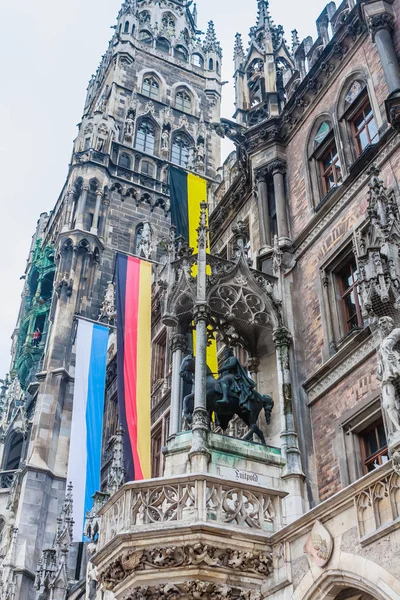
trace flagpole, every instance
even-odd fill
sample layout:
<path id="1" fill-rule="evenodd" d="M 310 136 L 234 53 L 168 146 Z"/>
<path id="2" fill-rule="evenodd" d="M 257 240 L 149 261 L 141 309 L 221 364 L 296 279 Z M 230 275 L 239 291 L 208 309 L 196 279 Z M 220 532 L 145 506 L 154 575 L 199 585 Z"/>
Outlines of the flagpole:
<path id="1" fill-rule="evenodd" d="M 100 321 L 91 319 L 80 315 L 75 313 L 74 315 L 74 319 L 77 320 L 79 320 L 80 319 L 91 323 L 100 325 L 104 327 L 109 328 L 116 329 L 116 326 L 110 325 L 111 324 L 106 324 Z"/>
<path id="2" fill-rule="evenodd" d="M 195 386 L 195 390 L 192 435 L 192 446 L 190 452 L 191 468 L 192 472 L 205 472 L 211 456 L 207 447 L 209 426 L 209 421 L 206 403 L 206 385 L 207 365 L 206 361 L 207 339 L 208 308 L 206 298 L 207 236 L 207 202 L 202 202 L 200 206 L 201 210 L 198 234 L 197 279 L 197 296 L 194 311 L 194 319 L 196 327 Z"/>

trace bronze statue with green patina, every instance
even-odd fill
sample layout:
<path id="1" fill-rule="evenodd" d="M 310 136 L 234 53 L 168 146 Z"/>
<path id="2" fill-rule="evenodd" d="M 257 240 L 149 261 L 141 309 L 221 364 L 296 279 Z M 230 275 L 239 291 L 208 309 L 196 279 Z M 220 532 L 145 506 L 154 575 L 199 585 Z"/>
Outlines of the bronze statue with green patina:
<path id="1" fill-rule="evenodd" d="M 207 365 L 206 382 L 206 406 L 210 420 L 212 413 L 216 415 L 216 424 L 225 430 L 234 416 L 238 415 L 250 429 L 248 433 L 243 439 L 249 441 L 253 439 L 253 434 L 257 435 L 261 442 L 265 445 L 265 439 L 263 433 L 256 423 L 262 409 L 264 409 L 267 424 L 269 424 L 274 403 L 271 396 L 259 394 L 256 390 L 256 385 L 238 359 L 234 356 L 233 349 L 226 347 L 223 354 L 223 361 L 219 374 L 219 378 L 215 379 L 209 367 Z M 194 355 L 187 355 L 181 363 L 180 374 L 184 381 L 190 384 L 194 383 L 195 363 Z M 194 409 L 194 392 L 184 397 L 183 406 L 184 417 L 188 426 L 192 424 L 192 416 Z"/>

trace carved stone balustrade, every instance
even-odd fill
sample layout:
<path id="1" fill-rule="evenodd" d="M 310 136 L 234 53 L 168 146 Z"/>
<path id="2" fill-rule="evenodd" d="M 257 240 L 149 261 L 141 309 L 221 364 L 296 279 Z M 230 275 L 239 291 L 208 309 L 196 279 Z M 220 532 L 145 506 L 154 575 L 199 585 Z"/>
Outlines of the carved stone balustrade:
<path id="1" fill-rule="evenodd" d="M 117 599 L 147 597 L 143 590 L 149 591 L 154 587 L 175 586 L 184 598 L 185 590 L 182 586 L 199 582 L 215 594 L 220 593 L 218 586 L 232 586 L 231 597 L 244 597 L 243 581 L 250 585 L 248 591 L 259 591 L 265 578 L 273 574 L 273 550 L 268 540 L 282 525 L 281 499 L 285 493 L 253 484 L 246 479 L 235 481 L 208 474 L 189 474 L 125 484 L 100 511 L 101 529 L 96 554 L 93 559 L 105 589 L 113 591 Z"/>
<path id="2" fill-rule="evenodd" d="M 267 534 L 275 531 L 277 521 L 280 517 L 280 498 L 286 494 L 250 485 L 248 481 L 238 482 L 228 482 L 225 478 L 201 474 L 188 475 L 126 484 L 107 504 L 102 510 L 102 533 L 99 543 L 100 550 L 115 539 L 117 535 L 147 531 L 153 529 L 159 532 L 161 527 L 181 525 L 185 527 L 188 523 L 199 522 L 226 525 L 246 530 L 252 529 Z"/>
<path id="3" fill-rule="evenodd" d="M 361 541 L 370 541 L 381 536 L 385 530 L 390 531 L 400 527 L 400 469 L 395 464 L 395 460 L 391 463 L 388 463 L 374 474 L 373 481 L 371 481 L 372 472 L 367 480 L 368 482 L 365 486 L 355 497 L 354 501 L 358 524 L 359 534 Z M 395 468 L 392 468 L 392 463 Z"/>

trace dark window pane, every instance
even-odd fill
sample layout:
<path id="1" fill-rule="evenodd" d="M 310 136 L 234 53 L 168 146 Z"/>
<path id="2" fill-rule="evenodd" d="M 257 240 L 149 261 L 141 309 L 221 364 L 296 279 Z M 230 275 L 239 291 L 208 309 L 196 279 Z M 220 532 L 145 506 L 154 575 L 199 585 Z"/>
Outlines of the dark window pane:
<path id="1" fill-rule="evenodd" d="M 372 143 L 376 137 L 378 133 L 378 131 L 374 118 L 369 122 L 368 126 L 371 140 Z"/>
<path id="2" fill-rule="evenodd" d="M 369 141 L 366 128 L 365 128 L 360 132 L 359 137 L 359 138 L 361 150 L 363 150 L 369 145 Z"/>
<path id="3" fill-rule="evenodd" d="M 377 429 L 379 444 L 380 449 L 383 448 L 385 448 L 387 445 L 387 441 L 384 427 L 382 422 L 382 424 L 379 425 Z"/>

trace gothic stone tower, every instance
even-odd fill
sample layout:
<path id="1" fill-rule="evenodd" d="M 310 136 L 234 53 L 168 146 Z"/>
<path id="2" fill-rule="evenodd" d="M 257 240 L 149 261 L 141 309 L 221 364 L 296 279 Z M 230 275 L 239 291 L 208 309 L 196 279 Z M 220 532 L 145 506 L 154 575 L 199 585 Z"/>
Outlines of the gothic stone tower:
<path id="1" fill-rule="evenodd" d="M 67 180 L 53 211 L 40 232 L 42 248 L 51 248 L 55 263 L 54 290 L 48 311 L 43 313 L 46 338 L 41 341 L 43 355 L 36 370 L 24 371 L 23 391 L 18 391 L 22 404 L 29 404 L 24 444 L 18 444 L 19 456 L 13 456 L 13 466 L 21 471 L 12 488 L 13 502 L 4 493 L 0 499 L 0 512 L 12 525 L 1 553 L 9 568 L 3 587 L 13 591 L 13 597 L 33 600 L 39 592 L 34 589 L 35 572 L 41 558 L 42 572 L 53 573 L 53 599 L 66 587 L 67 579 L 78 579 L 83 573 L 66 570 L 55 563 L 62 554 L 49 549 L 65 534 L 56 530 L 57 516 L 63 512 L 63 532 L 68 533 L 68 498 L 64 503 L 74 382 L 76 314 L 97 320 L 108 283 L 113 277 L 116 250 L 140 254 L 156 259 L 160 240 L 167 235 L 169 226 L 168 165 L 172 163 L 213 179 L 219 166 L 220 144 L 208 124 L 219 119 L 221 92 L 221 50 L 211 21 L 203 41 L 196 25 L 196 8 L 192 13 L 182 0 L 128 0 L 121 7 L 112 39 L 96 73 L 90 80 L 83 116 L 75 142 Z M 29 349 L 30 337 L 22 339 L 17 326 L 15 347 Z M 4 453 L 13 446 L 5 436 Z M 8 437 L 14 434 L 14 427 L 7 427 Z M 71 550 L 69 563 L 73 562 L 75 550 Z"/>

